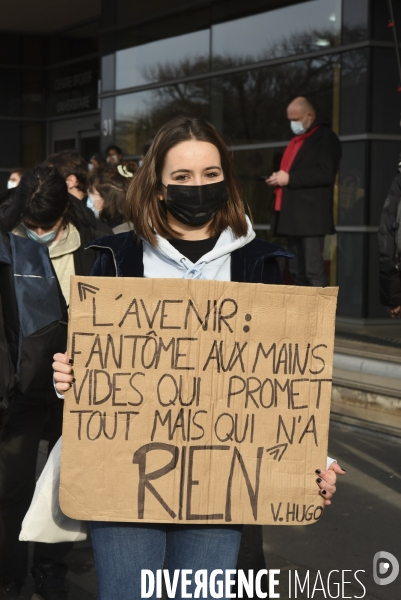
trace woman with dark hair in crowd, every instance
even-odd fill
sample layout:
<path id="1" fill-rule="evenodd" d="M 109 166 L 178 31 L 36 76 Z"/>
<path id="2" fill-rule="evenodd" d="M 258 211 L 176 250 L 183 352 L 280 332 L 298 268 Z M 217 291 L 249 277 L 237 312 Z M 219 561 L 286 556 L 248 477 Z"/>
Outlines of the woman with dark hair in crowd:
<path id="1" fill-rule="evenodd" d="M 126 221 L 123 215 L 124 209 L 124 205 L 129 184 L 133 174 L 127 170 L 127 168 L 119 165 L 117 169 L 113 167 L 100 168 L 90 172 L 87 180 L 88 192 L 88 199 L 87 206 L 92 209 L 96 217 L 113 229 L 123 224 Z"/>
<path id="2" fill-rule="evenodd" d="M 122 276 L 156 278 L 196 279 L 272 284 L 282 281 L 277 257 L 286 253 L 273 243 L 256 239 L 250 220 L 246 215 L 244 202 L 234 176 L 232 160 L 224 141 L 210 123 L 198 118 L 178 117 L 165 124 L 155 137 L 141 167 L 134 176 L 127 195 L 127 220 L 133 222 L 134 231 L 98 240 L 95 245 L 100 251 L 100 256 L 92 272 L 96 276 Z M 155 574 L 158 569 L 168 568 L 171 580 L 176 569 L 205 569 L 209 572 L 215 569 L 235 569 L 242 532 L 241 525 L 137 523 L 90 521 L 89 526 L 95 555 L 99 600 L 141 599 L 141 569 L 149 569 Z M 66 354 L 55 354 L 54 371 L 57 390 L 62 393 L 69 389 L 73 380 L 71 361 Z M 328 505 L 335 491 L 336 474 L 343 471 L 333 462 L 329 469 L 320 471 L 317 487 Z M 264 563 L 260 527 L 246 528 L 257 534 L 256 551 Z M 194 594 L 193 581 L 186 591 Z M 244 568 L 258 568 L 255 562 Z M 182 597 L 177 587 L 176 599 Z"/>
<path id="3" fill-rule="evenodd" d="M 63 403 L 57 398 L 50 378 L 48 387 L 43 381 L 43 390 L 35 395 L 16 393 L 7 420 L 3 421 L 0 430 L 0 511 L 5 531 L 0 542 L 0 584 L 4 580 L 9 598 L 17 598 L 25 582 L 28 562 L 28 544 L 18 541 L 22 521 L 32 499 L 35 483 L 36 460 L 44 423 L 48 418 L 49 451 L 61 434 Z M 69 194 L 65 179 L 55 167 L 40 166 L 25 173 L 16 189 L 3 224 L 3 229 L 33 241 L 30 258 L 34 275 L 42 265 L 39 261 L 48 260 L 47 253 L 36 252 L 36 244 L 46 246 L 67 305 L 69 303 L 70 275 L 89 275 L 95 262 L 97 254 L 95 249 L 84 250 L 87 244 L 105 233 L 94 228 L 87 210 L 78 199 Z M 35 544 L 32 573 L 35 579 L 35 598 L 47 600 L 67 600 L 68 595 L 65 583 L 67 568 L 63 558 L 71 548 L 72 544 Z M 51 298 L 46 297 L 48 286 L 43 285 L 43 301 L 34 309 L 39 313 L 46 310 Z M 17 309 L 10 300 L 9 306 L 2 305 L 5 318 Z M 51 265 L 45 265 L 48 272 Z"/>

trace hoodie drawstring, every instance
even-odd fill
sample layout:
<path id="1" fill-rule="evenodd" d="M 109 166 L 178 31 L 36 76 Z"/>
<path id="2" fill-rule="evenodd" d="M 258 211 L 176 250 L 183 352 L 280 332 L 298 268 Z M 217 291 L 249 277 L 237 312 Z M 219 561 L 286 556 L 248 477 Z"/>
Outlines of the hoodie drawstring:
<path id="1" fill-rule="evenodd" d="M 189 264 L 187 260 L 183 257 L 180 261 L 186 270 L 186 272 L 183 278 L 186 279 L 204 279 L 204 277 L 202 271 L 203 267 L 205 266 L 206 262 L 198 263 L 200 264 L 196 265 Z"/>

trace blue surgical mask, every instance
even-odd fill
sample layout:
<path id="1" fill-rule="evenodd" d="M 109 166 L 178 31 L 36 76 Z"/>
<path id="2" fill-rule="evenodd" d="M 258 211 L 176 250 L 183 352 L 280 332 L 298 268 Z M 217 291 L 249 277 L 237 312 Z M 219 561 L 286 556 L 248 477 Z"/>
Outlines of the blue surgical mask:
<path id="1" fill-rule="evenodd" d="M 94 200 L 92 195 L 90 193 L 88 196 L 87 203 L 87 207 L 93 211 L 95 215 L 96 218 L 99 218 L 99 210 L 95 208 L 94 204 Z"/>
<path id="2" fill-rule="evenodd" d="M 296 135 L 300 135 L 306 132 L 306 130 L 302 124 L 302 122 L 300 121 L 291 121 L 290 124 L 291 129 L 294 134 Z"/>
<path id="3" fill-rule="evenodd" d="M 29 238 L 33 241 L 37 242 L 41 244 L 46 244 L 52 242 L 56 236 L 59 230 L 59 228 L 58 228 L 40 236 L 34 231 L 23 225 L 24 228 L 28 237 Z"/>
<path id="4" fill-rule="evenodd" d="M 9 179 L 7 183 L 7 187 L 8 189 L 12 189 L 16 187 L 17 187 L 18 183 L 15 181 Z"/>

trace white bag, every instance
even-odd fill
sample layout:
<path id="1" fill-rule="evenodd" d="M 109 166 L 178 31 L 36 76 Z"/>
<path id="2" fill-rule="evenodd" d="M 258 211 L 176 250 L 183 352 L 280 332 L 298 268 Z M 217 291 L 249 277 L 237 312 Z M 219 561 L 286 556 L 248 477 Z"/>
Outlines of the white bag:
<path id="1" fill-rule="evenodd" d="M 70 542 L 81 541 L 87 539 L 87 527 L 86 522 L 72 519 L 68 517 L 61 511 L 59 503 L 60 470 L 61 454 L 61 436 L 49 456 L 46 464 L 36 485 L 35 492 L 29 509 L 22 523 L 22 529 L 19 537 L 20 541 L 34 541 L 48 543 Z"/>

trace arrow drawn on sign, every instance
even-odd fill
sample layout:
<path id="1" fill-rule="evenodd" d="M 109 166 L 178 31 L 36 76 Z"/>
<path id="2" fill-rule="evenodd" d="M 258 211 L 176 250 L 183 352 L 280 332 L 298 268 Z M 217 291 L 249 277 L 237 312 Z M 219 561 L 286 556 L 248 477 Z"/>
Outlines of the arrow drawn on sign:
<path id="1" fill-rule="evenodd" d="M 284 444 L 279 444 L 268 449 L 266 449 L 266 452 L 272 456 L 274 460 L 278 460 L 279 463 L 288 447 L 288 443 L 282 443 Z"/>
<path id="2" fill-rule="evenodd" d="M 90 285 L 86 283 L 78 282 L 78 288 L 80 300 L 81 302 L 86 299 L 87 295 L 87 293 L 96 294 L 96 293 L 100 288 Z"/>

